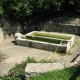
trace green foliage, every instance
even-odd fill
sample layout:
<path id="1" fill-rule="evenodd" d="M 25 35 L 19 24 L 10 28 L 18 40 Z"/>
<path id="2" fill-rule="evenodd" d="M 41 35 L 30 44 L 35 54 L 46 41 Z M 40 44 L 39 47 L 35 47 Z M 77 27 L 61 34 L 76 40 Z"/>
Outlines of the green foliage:
<path id="1" fill-rule="evenodd" d="M 25 17 L 31 14 L 32 10 L 33 7 L 30 5 L 30 1 L 29 0 L 25 0 L 23 1 L 21 0 L 16 3 L 18 5 L 12 4 L 12 7 L 11 7 L 14 12 L 15 12 L 15 16 L 18 15 L 16 16 L 24 17 L 25 15 Z"/>
<path id="2" fill-rule="evenodd" d="M 27 63 L 52 63 L 57 61 L 52 59 L 46 60 L 48 59 L 43 59 L 39 61 L 35 60 L 32 56 L 32 58 L 28 57 L 27 59 Z"/>
<path id="3" fill-rule="evenodd" d="M 0 14 L 1 16 L 4 12 L 3 8 L 2 7 L 1 5 L 0 8 Z"/>
<path id="4" fill-rule="evenodd" d="M 26 61 L 21 62 L 20 64 L 16 64 L 14 68 L 11 69 L 8 73 L 4 75 L 0 75 L 0 79 L 5 80 L 25 80 L 25 70 L 24 72 L 25 68 L 25 65 L 26 67 L 27 63 L 38 63 L 38 61 L 37 61 L 33 58 L 28 57 Z"/>
<path id="5" fill-rule="evenodd" d="M 6 74 L 2 76 L 0 76 L 0 79 L 5 80 L 25 80 L 25 71 L 24 70 L 27 63 L 27 61 L 23 61 L 25 62 L 21 62 L 20 64 L 16 64 L 14 68 L 13 68 Z"/>
<path id="6" fill-rule="evenodd" d="M 62 12 L 71 11 L 69 12 L 73 11 L 71 12 L 75 11 L 74 12 L 78 11 L 79 13 L 80 9 L 80 0 L 0 0 L 0 15 L 6 15 L 10 17 L 11 18 L 19 19 L 24 20 L 31 15 L 36 13 L 40 13 L 43 14 L 43 13 L 47 14 L 49 11 L 49 13 L 53 12 L 53 15 L 55 13 L 56 14 L 58 12 Z"/>
<path id="7" fill-rule="evenodd" d="M 4 54 L 0 52 L 0 59 L 5 59 L 7 56 Z"/>
<path id="8" fill-rule="evenodd" d="M 43 59 L 38 62 L 40 63 L 53 63 L 57 61 L 52 59 L 46 60 L 48 59 Z"/>
<path id="9" fill-rule="evenodd" d="M 28 57 L 27 59 L 27 63 L 38 63 L 38 61 L 37 61 L 33 58 Z"/>

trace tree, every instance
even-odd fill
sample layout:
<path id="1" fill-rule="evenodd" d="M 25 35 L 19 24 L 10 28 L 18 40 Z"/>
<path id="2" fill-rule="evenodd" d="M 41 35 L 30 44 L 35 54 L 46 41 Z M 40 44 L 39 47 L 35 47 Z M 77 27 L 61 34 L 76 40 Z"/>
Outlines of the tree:
<path id="1" fill-rule="evenodd" d="M 44 19 L 44 18 L 45 15 L 50 16 L 52 14 L 53 15 L 57 14 L 55 15 L 59 15 L 59 13 L 70 12 L 80 12 L 80 1 L 78 0 L 0 0 L 0 16 L 2 16 L 6 18 L 7 16 L 8 18 L 9 19 L 20 22 L 22 25 L 22 27 L 25 22 L 26 21 L 29 26 L 29 23 L 28 18 L 32 15 L 33 17 L 33 14 L 37 15 L 35 14 L 40 14 L 40 15 L 44 17 L 42 18 L 40 19 Z"/>
<path id="2" fill-rule="evenodd" d="M 0 3 L 0 17 L 4 12 L 2 5 L 3 4 L 1 0 Z"/>

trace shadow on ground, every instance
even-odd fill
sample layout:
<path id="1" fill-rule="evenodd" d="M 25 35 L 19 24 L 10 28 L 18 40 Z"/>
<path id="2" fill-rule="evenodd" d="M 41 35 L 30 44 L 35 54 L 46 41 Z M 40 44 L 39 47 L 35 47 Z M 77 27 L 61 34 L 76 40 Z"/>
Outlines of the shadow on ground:
<path id="1" fill-rule="evenodd" d="M 78 68 L 73 74 L 70 78 L 69 80 L 76 80 L 78 76 L 79 78 L 80 74 L 80 65 Z"/>

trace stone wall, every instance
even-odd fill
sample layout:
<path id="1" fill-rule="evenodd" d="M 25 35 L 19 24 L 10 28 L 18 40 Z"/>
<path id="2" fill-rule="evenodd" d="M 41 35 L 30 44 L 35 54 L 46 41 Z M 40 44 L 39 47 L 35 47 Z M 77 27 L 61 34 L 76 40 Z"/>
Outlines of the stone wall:
<path id="1" fill-rule="evenodd" d="M 0 28 L 0 44 L 4 39 L 4 37 L 2 28 Z"/>
<path id="2" fill-rule="evenodd" d="M 40 25 L 40 27 L 42 31 L 55 32 L 67 33 L 80 35 L 80 26 L 70 25 L 65 25 L 59 24 L 49 23 L 45 23 L 42 25 Z"/>
<path id="3" fill-rule="evenodd" d="M 1 27 L 3 31 L 4 37 L 5 38 L 13 37 L 16 32 L 20 32 L 20 23 L 16 22 L 12 22 L 6 19 L 2 18 L 0 21 L 0 27 Z"/>
<path id="4" fill-rule="evenodd" d="M 38 22 L 38 24 L 36 23 L 37 24 L 33 24 L 29 22 L 31 24 L 29 26 L 26 24 L 23 25 L 26 33 L 28 32 L 35 31 L 42 31 L 55 32 L 59 32 L 63 33 L 61 32 L 66 33 L 75 34 L 80 35 L 80 26 L 70 25 L 61 24 L 57 24 L 52 22 Z M 22 25 L 18 22 L 12 22 L 3 18 L 4 19 L 0 20 L 0 26 L 3 30 L 4 37 L 7 38 L 11 37 L 13 35 L 17 32 L 22 32 Z"/>

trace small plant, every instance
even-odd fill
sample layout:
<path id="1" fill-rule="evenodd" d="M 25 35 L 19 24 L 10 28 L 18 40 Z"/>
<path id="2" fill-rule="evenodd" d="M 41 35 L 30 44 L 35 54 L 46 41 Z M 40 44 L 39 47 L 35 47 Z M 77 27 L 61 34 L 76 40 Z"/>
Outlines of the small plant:
<path id="1" fill-rule="evenodd" d="M 0 59 L 5 57 L 5 55 L 1 53 L 0 54 Z"/>
<path id="2" fill-rule="evenodd" d="M 46 60 L 48 59 L 43 59 L 38 62 L 40 63 L 53 63 L 57 61 L 52 59 Z"/>
<path id="3" fill-rule="evenodd" d="M 0 79 L 3 80 L 25 80 L 25 70 L 24 72 L 26 64 L 29 63 L 37 63 L 37 61 L 33 58 L 28 57 L 26 61 L 21 62 L 20 64 L 16 64 L 14 68 L 11 69 L 8 73 L 4 75 L 0 75 Z"/>
<path id="4" fill-rule="evenodd" d="M 43 59 L 38 62 L 40 63 L 52 63 L 52 61 L 51 60 L 47 60 Z"/>
<path id="5" fill-rule="evenodd" d="M 28 57 L 27 59 L 27 63 L 52 63 L 57 61 L 52 59 L 46 60 L 48 59 L 43 59 L 39 61 L 38 61 L 33 58 Z"/>
<path id="6" fill-rule="evenodd" d="M 5 80 L 25 80 L 25 71 L 24 70 L 27 63 L 27 61 L 23 61 L 25 62 L 21 62 L 20 64 L 16 64 L 14 68 L 13 68 L 6 74 L 2 76 L 0 76 L 0 79 Z"/>
<path id="7" fill-rule="evenodd" d="M 33 58 L 28 57 L 27 59 L 27 63 L 38 63 L 38 61 L 37 61 Z"/>
<path id="8" fill-rule="evenodd" d="M 0 52 L 0 62 L 6 58 L 8 57 L 4 54 Z"/>

